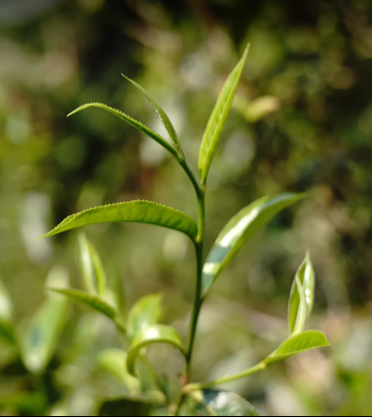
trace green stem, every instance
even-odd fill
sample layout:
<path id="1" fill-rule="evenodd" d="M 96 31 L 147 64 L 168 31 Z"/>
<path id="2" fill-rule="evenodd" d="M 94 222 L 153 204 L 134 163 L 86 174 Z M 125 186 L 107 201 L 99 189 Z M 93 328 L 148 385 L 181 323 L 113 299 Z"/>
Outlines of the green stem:
<path id="1" fill-rule="evenodd" d="M 193 351 L 197 327 L 197 326 L 202 304 L 202 289 L 203 257 L 204 244 L 205 222 L 205 194 L 201 190 L 201 194 L 198 198 L 198 230 L 199 230 L 195 247 L 196 251 L 197 267 L 197 274 L 196 291 L 194 305 L 191 322 L 189 345 L 187 355 L 187 372 L 188 378 L 190 374 Z"/>
<path id="2" fill-rule="evenodd" d="M 187 392 L 212 388 L 216 386 L 230 382 L 247 377 L 253 374 L 264 371 L 268 366 L 262 362 L 257 365 L 241 373 L 231 376 L 225 377 L 215 381 L 205 383 L 195 384 L 190 384 L 184 387 L 184 393 L 186 394 Z"/>

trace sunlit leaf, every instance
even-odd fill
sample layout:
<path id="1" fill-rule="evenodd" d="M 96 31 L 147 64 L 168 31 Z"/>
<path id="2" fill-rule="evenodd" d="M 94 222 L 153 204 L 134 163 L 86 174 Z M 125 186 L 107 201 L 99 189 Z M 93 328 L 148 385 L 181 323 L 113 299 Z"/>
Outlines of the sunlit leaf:
<path id="1" fill-rule="evenodd" d="M 101 352 L 97 360 L 99 366 L 106 372 L 112 376 L 117 380 L 122 383 L 133 393 L 140 393 L 140 381 L 129 374 L 126 368 L 127 357 L 127 353 L 119 349 L 108 349 Z"/>
<path id="2" fill-rule="evenodd" d="M 139 89 L 144 96 L 150 103 L 157 113 L 160 119 L 168 133 L 172 141 L 172 145 L 177 151 L 180 157 L 183 157 L 183 152 L 180 145 L 177 135 L 173 126 L 169 118 L 163 109 L 155 98 L 145 89 L 140 85 L 134 81 L 122 74 L 122 76 L 135 86 L 138 90 Z"/>
<path id="3" fill-rule="evenodd" d="M 293 194 L 289 193 L 273 196 L 267 196 L 256 201 L 235 215 L 224 228 L 217 239 L 207 259 L 203 269 L 203 297 L 205 297 L 212 285 L 219 275 L 232 259 L 243 245 L 260 229 L 272 219 L 276 214 L 305 197 L 305 194 Z"/>
<path id="4" fill-rule="evenodd" d="M 159 134 L 154 131 L 140 122 L 120 111 L 101 103 L 90 103 L 82 106 L 77 109 L 68 115 L 69 117 L 79 112 L 92 107 L 99 108 L 104 110 L 112 114 L 117 117 L 126 122 L 140 131 L 144 133 L 157 142 L 165 148 L 175 156 L 179 157 L 178 151 L 175 147 Z"/>
<path id="5" fill-rule="evenodd" d="M 82 274 L 83 274 L 85 285 L 87 289 L 90 293 L 97 294 L 104 297 L 106 290 L 106 276 L 101 259 L 99 255 L 94 247 L 91 243 L 86 237 L 85 234 L 81 233 L 78 240 L 79 242 L 80 262 Z"/>
<path id="6" fill-rule="evenodd" d="M 165 344 L 169 344 L 175 347 L 180 350 L 183 355 L 185 355 L 185 351 L 182 340 L 178 332 L 173 328 L 169 326 L 163 325 L 155 325 L 148 327 L 137 333 L 133 341 L 130 349 L 128 353 L 127 362 L 127 367 L 128 371 L 131 375 L 135 375 L 135 368 L 136 360 L 140 352 L 143 348 L 153 344 L 157 344 L 161 343 Z"/>
<path id="7" fill-rule="evenodd" d="M 103 300 L 98 296 L 86 293 L 78 290 L 70 289 L 63 289 L 51 288 L 51 290 L 73 300 L 81 303 L 89 307 L 90 307 L 106 316 L 115 322 L 118 319 L 117 312 L 114 307 L 113 307 Z"/>
<path id="8" fill-rule="evenodd" d="M 305 259 L 298 270 L 295 277 L 291 292 L 289 304 L 288 322 L 289 324 L 290 334 L 296 334 L 302 332 L 307 318 L 309 317 L 312 311 L 314 303 L 315 283 L 315 275 L 309 254 L 307 254 Z"/>
<path id="9" fill-rule="evenodd" d="M 14 325 L 14 315 L 12 302 L 8 290 L 0 279 L 0 339 L 12 345 L 16 344 L 16 339 Z"/>
<path id="10" fill-rule="evenodd" d="M 67 319 L 67 314 L 68 302 L 64 297 L 52 295 L 42 306 L 38 311 L 29 324 L 28 329 L 22 344 L 23 358 L 25 365 L 30 372 L 36 373 L 40 373 L 45 370 L 53 356 L 58 345 L 58 342 Z"/>
<path id="11" fill-rule="evenodd" d="M 221 92 L 216 105 L 209 120 L 202 142 L 199 157 L 199 174 L 202 184 L 205 185 L 212 161 L 222 134 L 223 129 L 231 107 L 247 57 L 249 49 L 249 45 L 248 45 L 241 60 L 240 61 L 228 78 Z"/>
<path id="12" fill-rule="evenodd" d="M 331 346 L 325 335 L 319 331 L 311 330 L 292 336 L 288 339 L 274 352 L 267 358 L 262 362 L 267 365 L 271 365 L 286 359 L 297 354 L 319 348 L 327 347 Z"/>
<path id="13" fill-rule="evenodd" d="M 159 322 L 161 314 L 162 297 L 159 295 L 148 295 L 138 301 L 133 307 L 128 315 L 127 328 L 128 336 L 133 339 L 137 333 L 147 327 L 151 325 L 156 324 Z"/>
<path id="14" fill-rule="evenodd" d="M 139 201 L 120 203 L 93 208 L 70 216 L 54 229 L 43 237 L 49 237 L 69 230 L 88 225 L 103 223 L 121 223 L 130 222 L 151 224 L 175 230 L 184 233 L 194 241 L 197 234 L 197 226 L 194 220 L 184 213 L 166 206 L 151 202 L 137 200 Z"/>
<path id="15" fill-rule="evenodd" d="M 206 389 L 202 391 L 196 391 L 191 394 L 196 403 L 194 403 L 195 415 L 206 415 L 202 413 L 213 416 L 257 416 L 259 415 L 252 405 L 246 400 L 233 392 L 226 391 Z"/>

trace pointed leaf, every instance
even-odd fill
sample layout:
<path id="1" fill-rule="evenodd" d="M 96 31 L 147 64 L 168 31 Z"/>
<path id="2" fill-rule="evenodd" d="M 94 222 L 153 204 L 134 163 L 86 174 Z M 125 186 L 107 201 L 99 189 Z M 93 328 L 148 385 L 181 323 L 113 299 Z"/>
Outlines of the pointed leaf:
<path id="1" fill-rule="evenodd" d="M 99 297 L 95 295 L 89 294 L 78 290 L 70 289 L 63 289 L 51 288 L 51 290 L 57 293 L 74 300 L 75 301 L 82 303 L 92 308 L 106 316 L 115 322 L 117 319 L 117 313 L 115 309 L 110 305 Z"/>
<path id="2" fill-rule="evenodd" d="M 68 115 L 69 117 L 79 112 L 87 109 L 93 107 L 102 109 L 112 114 L 117 117 L 126 122 L 140 131 L 144 133 L 157 142 L 171 153 L 177 157 L 179 157 L 177 149 L 164 138 L 160 135 L 147 126 L 122 112 L 118 110 L 101 103 L 90 103 L 79 107 Z"/>
<path id="3" fill-rule="evenodd" d="M 308 254 L 298 270 L 293 284 L 290 297 L 288 319 L 290 334 L 294 334 L 301 333 L 304 327 L 306 320 L 310 315 L 312 311 L 314 303 L 315 283 L 315 275 L 309 253 Z"/>
<path id="4" fill-rule="evenodd" d="M 106 275 L 101 258 L 94 246 L 90 243 L 89 246 L 90 255 L 92 260 L 95 277 L 95 279 L 97 287 L 97 291 L 98 295 L 103 297 L 105 295 L 106 291 Z"/>
<path id="5" fill-rule="evenodd" d="M 33 318 L 26 334 L 23 344 L 23 358 L 26 368 L 33 373 L 40 373 L 45 370 L 53 356 L 58 345 L 58 342 L 67 319 L 67 309 L 68 305 L 67 300 L 62 297 L 55 296 L 49 298 L 42 306 Z"/>
<path id="6" fill-rule="evenodd" d="M 326 337 L 322 332 L 318 331 L 310 330 L 293 336 L 288 339 L 274 352 L 267 358 L 262 362 L 267 365 L 271 365 L 284 360 L 288 358 L 297 354 L 319 348 L 328 347 L 330 346 L 330 344 Z"/>
<path id="7" fill-rule="evenodd" d="M 248 45 L 241 60 L 228 78 L 221 92 L 216 105 L 209 120 L 203 139 L 201 146 L 199 158 L 199 174 L 202 184 L 205 185 L 212 161 L 222 134 L 223 129 L 231 107 L 244 67 L 248 55 L 249 45 Z"/>
<path id="8" fill-rule="evenodd" d="M 138 89 L 144 96 L 149 102 L 157 113 L 160 119 L 168 133 L 172 141 L 172 145 L 177 151 L 180 157 L 184 158 L 183 152 L 178 139 L 177 135 L 173 126 L 169 118 L 163 109 L 155 98 L 145 89 L 140 85 L 123 74 L 121 75 Z"/>
<path id="9" fill-rule="evenodd" d="M 134 338 L 137 333 L 142 330 L 151 325 L 158 323 L 160 319 L 162 307 L 162 297 L 159 295 L 149 295 L 139 300 L 133 307 L 128 315 L 127 328 L 129 338 Z"/>
<path id="10" fill-rule="evenodd" d="M 197 234 L 197 226 L 194 220 L 183 212 L 174 209 L 166 206 L 151 202 L 138 200 L 132 202 L 120 203 L 93 208 L 70 216 L 63 221 L 60 225 L 43 237 L 49 237 L 69 230 L 88 225 L 103 223 L 120 223 L 131 222 L 151 224 L 175 230 L 185 234 L 194 241 Z"/>
<path id="11" fill-rule="evenodd" d="M 277 214 L 284 209 L 304 198 L 305 194 L 293 194 L 290 193 L 272 196 L 267 196 L 256 201 L 244 209 L 231 219 L 222 231 L 216 241 L 206 261 L 203 271 L 203 297 L 205 297 L 212 285 L 219 275 L 232 259 L 243 245 L 260 229 L 267 223 Z"/>
<path id="12" fill-rule="evenodd" d="M 143 331 L 138 332 L 132 343 L 131 347 L 128 353 L 127 362 L 127 368 L 129 373 L 134 376 L 135 374 L 135 368 L 136 360 L 141 350 L 146 347 L 152 344 L 158 344 L 160 343 L 173 345 L 175 347 L 180 350 L 183 355 L 186 355 L 182 340 L 178 332 L 173 328 L 169 326 L 163 325 L 154 325 L 141 330 Z"/>
<path id="13" fill-rule="evenodd" d="M 106 372 L 125 385 L 133 393 L 140 392 L 140 384 L 138 379 L 134 378 L 128 374 L 126 367 L 127 353 L 119 349 L 108 349 L 101 352 L 97 360 L 99 366 Z"/>

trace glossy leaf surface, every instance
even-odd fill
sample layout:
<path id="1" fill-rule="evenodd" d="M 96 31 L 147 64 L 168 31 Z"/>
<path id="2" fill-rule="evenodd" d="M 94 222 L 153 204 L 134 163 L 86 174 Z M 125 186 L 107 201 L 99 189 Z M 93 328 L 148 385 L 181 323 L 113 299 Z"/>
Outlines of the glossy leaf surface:
<path id="1" fill-rule="evenodd" d="M 54 229 L 43 237 L 48 237 L 73 229 L 88 225 L 103 223 L 121 223 L 130 222 L 151 224 L 175 230 L 185 234 L 194 241 L 197 234 L 197 226 L 194 220 L 183 212 L 174 209 L 166 206 L 151 202 L 138 200 L 132 202 L 120 203 L 93 208 L 70 216 Z"/>
<path id="2" fill-rule="evenodd" d="M 25 365 L 31 373 L 40 373 L 44 371 L 52 358 L 58 345 L 59 339 L 67 319 L 67 312 L 68 302 L 64 297 L 56 296 L 51 296 L 42 306 L 33 318 L 28 328 L 23 344 L 23 357 Z"/>
<path id="3" fill-rule="evenodd" d="M 183 158 L 183 152 L 180 145 L 178 138 L 172 123 L 166 113 L 156 99 L 145 89 L 140 85 L 123 74 L 121 75 L 138 89 L 144 96 L 149 102 L 157 113 L 160 119 L 168 133 L 172 141 L 173 146 L 178 152 L 179 156 Z"/>
<path id="4" fill-rule="evenodd" d="M 117 319 L 117 313 L 114 307 L 113 307 L 99 297 L 94 295 L 83 292 L 78 290 L 70 289 L 62 289 L 52 288 L 51 290 L 73 300 L 81 303 L 101 313 L 109 318 L 114 321 Z"/>
<path id="5" fill-rule="evenodd" d="M 268 365 L 274 364 L 297 354 L 319 348 L 327 347 L 331 346 L 325 335 L 321 331 L 310 330 L 293 336 L 288 339 L 274 352 L 267 358 L 262 362 Z"/>
<path id="6" fill-rule="evenodd" d="M 136 360 L 140 352 L 143 348 L 153 344 L 169 344 L 180 350 L 183 355 L 185 355 L 185 351 L 184 349 L 182 340 L 178 332 L 173 328 L 169 326 L 163 325 L 154 325 L 141 330 L 143 331 L 138 332 L 132 343 L 131 347 L 128 353 L 127 362 L 127 367 L 128 371 L 131 375 L 135 375 L 135 368 Z"/>
<path id="7" fill-rule="evenodd" d="M 130 375 L 129 374 L 126 369 L 127 353 L 119 349 L 108 349 L 102 352 L 101 352 L 97 360 L 99 366 L 106 372 L 112 376 L 117 380 L 125 385 L 132 392 L 140 392 L 140 384 L 138 380 Z"/>
<path id="8" fill-rule="evenodd" d="M 215 107 L 210 118 L 202 141 L 199 158 L 199 174 L 202 184 L 205 185 L 212 161 L 222 134 L 223 129 L 227 118 L 236 92 L 247 57 L 248 56 L 249 46 L 245 50 L 243 57 L 228 78 L 221 92 Z"/>
<path id="9" fill-rule="evenodd" d="M 162 297 L 159 295 L 149 295 L 139 300 L 133 307 L 128 315 L 127 328 L 128 336 L 133 339 L 137 333 L 142 330 L 151 325 L 156 324 L 159 322 L 161 314 Z"/>
<path id="10" fill-rule="evenodd" d="M 169 151 L 174 155 L 178 155 L 177 149 L 164 138 L 150 128 L 126 114 L 118 110 L 101 103 L 89 103 L 81 106 L 67 116 L 69 117 L 79 112 L 93 107 L 105 110 L 106 111 L 117 117 L 144 133 L 157 142 Z"/>
<path id="11" fill-rule="evenodd" d="M 203 269 L 203 297 L 207 297 L 206 296 L 213 283 L 239 250 L 253 235 L 273 218 L 276 214 L 300 200 L 304 198 L 304 194 L 294 194 L 289 193 L 272 196 L 267 196 L 256 201 L 241 211 L 235 216 L 234 216 L 221 232 L 209 254 Z"/>
<path id="12" fill-rule="evenodd" d="M 309 254 L 307 254 L 305 259 L 297 271 L 290 295 L 288 319 L 290 334 L 294 334 L 301 333 L 304 327 L 306 320 L 310 315 L 312 311 L 314 303 L 315 285 L 315 274 Z"/>

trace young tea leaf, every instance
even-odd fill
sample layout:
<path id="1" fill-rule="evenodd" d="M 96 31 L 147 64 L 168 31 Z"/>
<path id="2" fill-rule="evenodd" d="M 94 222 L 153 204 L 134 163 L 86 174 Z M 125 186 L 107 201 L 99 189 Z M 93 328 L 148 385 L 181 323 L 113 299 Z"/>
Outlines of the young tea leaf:
<path id="1" fill-rule="evenodd" d="M 78 240 L 79 241 L 80 263 L 81 269 L 85 284 L 86 288 L 90 293 L 99 295 L 104 297 L 106 290 L 106 276 L 101 259 L 99 255 L 93 245 L 89 241 L 86 237 L 85 234 L 81 233 Z"/>
<path id="2" fill-rule="evenodd" d="M 62 295 L 73 300 L 81 303 L 97 311 L 111 319 L 111 320 L 116 321 L 117 317 L 117 313 L 114 307 L 113 307 L 99 297 L 95 295 L 90 294 L 80 291 L 72 289 L 63 289 L 51 288 L 52 291 Z"/>
<path id="3" fill-rule="evenodd" d="M 216 241 L 207 259 L 203 269 L 203 288 L 202 292 L 204 299 L 212 285 L 219 275 L 232 259 L 243 245 L 260 229 L 273 218 L 276 214 L 305 197 L 305 194 L 292 194 L 288 193 L 274 196 L 267 196 L 256 201 L 244 209 L 231 219 L 222 231 Z"/>
<path id="4" fill-rule="evenodd" d="M 190 237 L 193 242 L 197 235 L 197 226 L 194 220 L 183 212 L 174 209 L 166 206 L 151 202 L 137 200 L 139 201 L 120 203 L 93 208 L 70 216 L 63 221 L 60 225 L 43 237 L 48 237 L 73 229 L 92 224 L 107 223 L 120 223 L 131 222 L 151 224 L 175 230 L 183 233 Z"/>
<path id="5" fill-rule="evenodd" d="M 318 331 L 311 330 L 292 336 L 288 339 L 274 352 L 267 358 L 262 362 L 267 365 L 271 365 L 284 360 L 294 355 L 315 349 L 319 348 L 328 347 L 330 346 L 330 344 L 326 337 L 322 332 Z"/>
<path id="6" fill-rule="evenodd" d="M 136 360 L 141 350 L 149 345 L 162 343 L 163 344 L 169 344 L 180 350 L 183 355 L 186 355 L 182 340 L 178 332 L 173 328 L 169 326 L 163 325 L 154 325 L 145 328 L 139 332 L 138 332 L 133 341 L 127 357 L 127 367 L 129 374 L 135 376 L 135 370 Z"/>
<path id="7" fill-rule="evenodd" d="M 241 60 L 228 78 L 221 92 L 216 105 L 209 120 L 202 142 L 199 157 L 199 174 L 202 184 L 205 185 L 212 161 L 222 134 L 223 129 L 231 107 L 248 54 L 249 49 L 249 45 L 248 45 Z"/>
<path id="8" fill-rule="evenodd" d="M 157 142 L 171 153 L 177 158 L 180 156 L 177 149 L 163 137 L 151 129 L 140 122 L 120 111 L 101 103 L 90 103 L 79 107 L 75 111 L 71 112 L 68 116 L 69 117 L 79 112 L 93 107 L 105 110 L 106 111 L 126 122 L 140 131 L 144 133 Z"/>
<path id="9" fill-rule="evenodd" d="M 138 89 L 144 96 L 149 102 L 157 113 L 160 119 L 168 133 L 172 141 L 172 145 L 177 151 L 180 157 L 184 160 L 184 155 L 174 128 L 169 118 L 163 109 L 155 98 L 146 90 L 140 85 L 123 74 L 121 75 Z"/>
<path id="10" fill-rule="evenodd" d="M 290 334 L 294 334 L 301 333 L 304 327 L 306 320 L 310 315 L 312 311 L 314 303 L 315 283 L 315 275 L 309 254 L 307 254 L 305 259 L 298 270 L 293 284 L 290 297 L 288 319 Z"/>
<path id="11" fill-rule="evenodd" d="M 133 307 L 128 315 L 127 328 L 128 335 L 132 340 L 138 332 L 142 330 L 151 325 L 157 324 L 160 319 L 162 307 L 162 297 L 159 295 L 149 295 L 139 300 Z"/>

